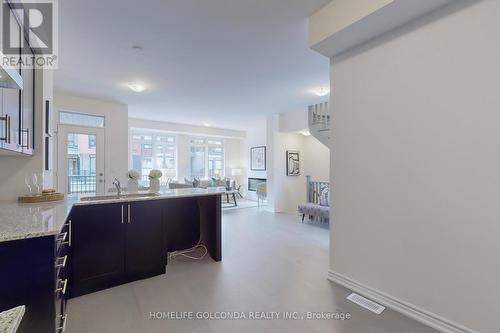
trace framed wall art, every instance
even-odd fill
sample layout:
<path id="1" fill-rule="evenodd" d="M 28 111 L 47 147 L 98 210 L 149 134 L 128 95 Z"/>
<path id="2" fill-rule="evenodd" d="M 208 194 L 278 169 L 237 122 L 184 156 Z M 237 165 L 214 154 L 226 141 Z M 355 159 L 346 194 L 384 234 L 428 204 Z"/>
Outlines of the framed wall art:
<path id="1" fill-rule="evenodd" d="M 299 151 L 287 150 L 286 153 L 286 175 L 289 176 L 300 176 L 300 153 Z"/>
<path id="2" fill-rule="evenodd" d="M 260 147 L 252 147 L 250 150 L 250 169 L 254 171 L 265 171 L 266 169 L 266 149 L 265 145 Z"/>

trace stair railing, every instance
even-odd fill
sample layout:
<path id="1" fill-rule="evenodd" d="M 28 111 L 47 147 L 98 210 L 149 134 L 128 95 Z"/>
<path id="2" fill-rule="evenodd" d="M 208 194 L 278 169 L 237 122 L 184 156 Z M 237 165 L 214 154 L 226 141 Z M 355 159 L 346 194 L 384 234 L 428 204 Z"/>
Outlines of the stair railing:
<path id="1" fill-rule="evenodd" d="M 309 106 L 309 122 L 310 126 L 314 126 L 320 130 L 330 130 L 330 121 L 331 119 L 328 102 L 321 103 Z"/>

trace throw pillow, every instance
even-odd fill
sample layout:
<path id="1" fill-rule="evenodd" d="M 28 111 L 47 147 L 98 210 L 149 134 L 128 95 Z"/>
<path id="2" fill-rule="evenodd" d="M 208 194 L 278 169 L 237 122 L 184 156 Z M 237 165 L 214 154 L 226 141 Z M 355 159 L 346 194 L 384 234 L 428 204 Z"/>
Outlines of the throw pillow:
<path id="1" fill-rule="evenodd" d="M 329 206 L 329 187 L 327 186 L 323 186 L 320 193 L 320 205 L 323 206 Z"/>

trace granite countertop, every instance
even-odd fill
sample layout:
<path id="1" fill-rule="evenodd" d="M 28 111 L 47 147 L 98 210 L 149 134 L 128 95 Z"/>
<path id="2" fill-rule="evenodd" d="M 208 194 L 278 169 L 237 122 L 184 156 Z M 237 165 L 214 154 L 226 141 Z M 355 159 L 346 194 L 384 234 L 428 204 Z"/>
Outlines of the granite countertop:
<path id="1" fill-rule="evenodd" d="M 17 330 L 25 312 L 25 306 L 23 305 L 0 313 L 0 333 L 15 333 Z"/>
<path id="2" fill-rule="evenodd" d="M 20 203 L 16 201 L 0 201 L 0 242 L 14 240 L 55 235 L 59 233 L 66 221 L 73 206 L 104 204 L 124 202 L 158 200 L 175 198 L 190 197 L 213 195 L 220 195 L 222 191 L 219 189 L 186 188 L 188 189 L 165 190 L 161 191 L 158 196 L 137 198 L 112 198 L 108 200 L 94 201 L 82 201 L 80 199 L 89 195 L 70 196 L 62 201 L 55 202 L 34 204 Z"/>

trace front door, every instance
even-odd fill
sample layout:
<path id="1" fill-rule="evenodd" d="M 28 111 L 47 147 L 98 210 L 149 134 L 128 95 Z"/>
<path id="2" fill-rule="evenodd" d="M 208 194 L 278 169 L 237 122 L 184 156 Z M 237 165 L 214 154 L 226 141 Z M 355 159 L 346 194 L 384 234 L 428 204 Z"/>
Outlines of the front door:
<path id="1" fill-rule="evenodd" d="M 66 125 L 58 125 L 58 150 L 57 148 L 58 161 L 57 178 L 59 191 L 68 195 L 85 194 L 93 195 L 97 194 L 100 195 L 104 194 L 105 190 L 104 157 L 104 130 L 100 128 Z"/>

